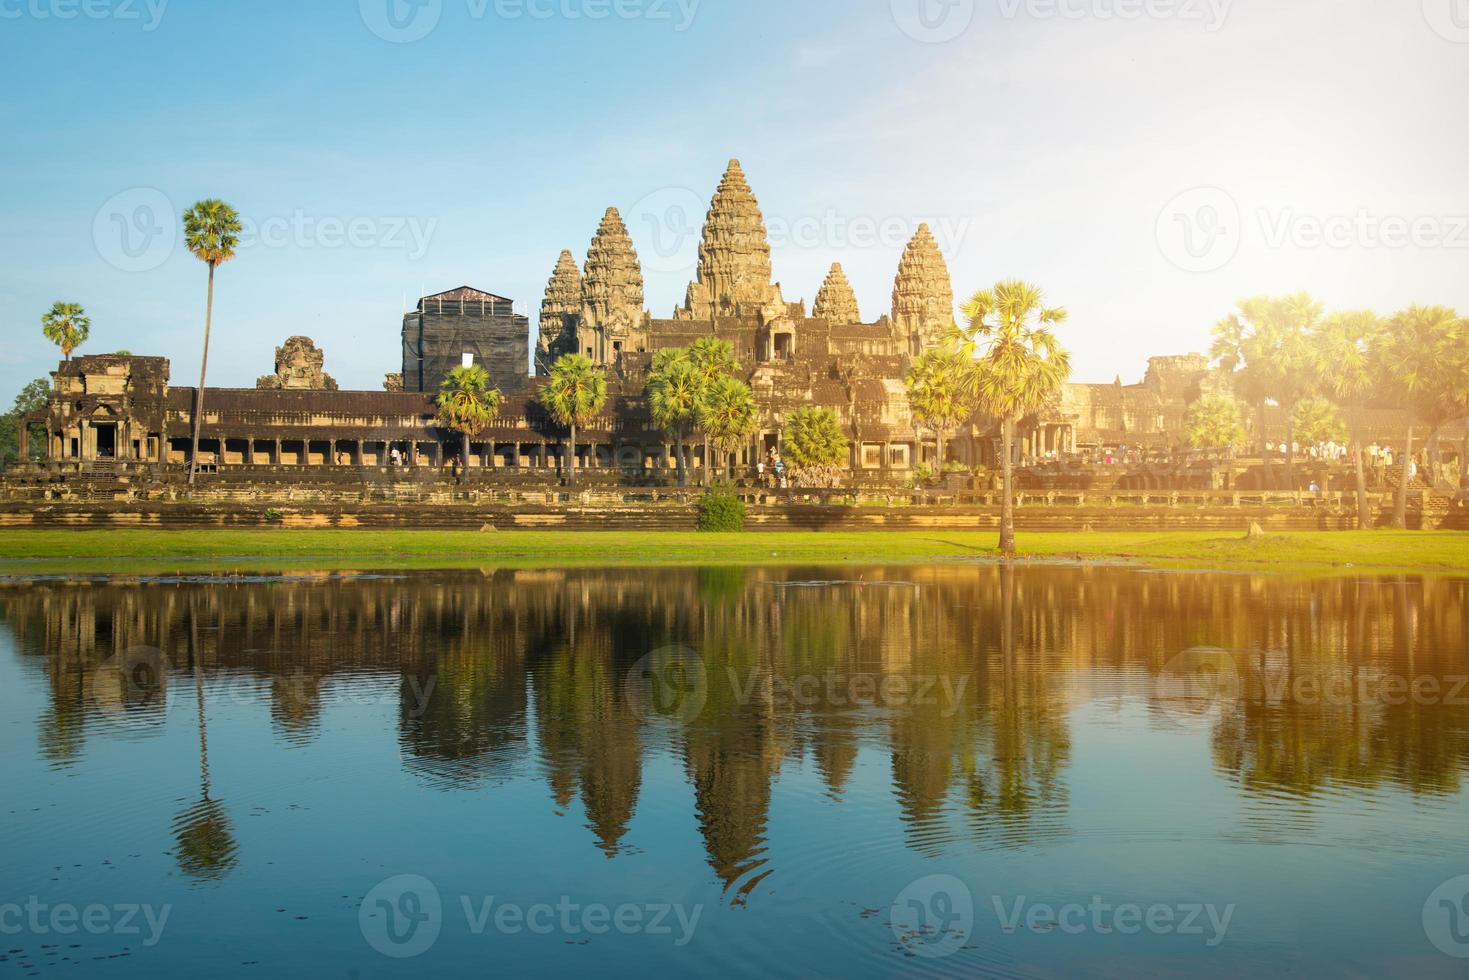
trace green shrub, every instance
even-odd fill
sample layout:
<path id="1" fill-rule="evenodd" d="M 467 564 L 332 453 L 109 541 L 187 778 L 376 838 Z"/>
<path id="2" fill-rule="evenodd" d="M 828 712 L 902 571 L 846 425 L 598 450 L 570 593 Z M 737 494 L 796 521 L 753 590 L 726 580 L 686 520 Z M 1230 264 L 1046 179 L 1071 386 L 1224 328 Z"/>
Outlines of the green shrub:
<path id="1" fill-rule="evenodd" d="M 266 523 L 279 523 L 283 522 L 285 514 L 280 510 L 275 508 L 270 508 L 265 511 L 263 516 Z"/>
<path id="2" fill-rule="evenodd" d="M 745 503 L 727 487 L 716 487 L 709 490 L 699 503 L 698 512 L 698 529 L 702 532 L 740 532 L 744 530 L 747 509 Z"/>

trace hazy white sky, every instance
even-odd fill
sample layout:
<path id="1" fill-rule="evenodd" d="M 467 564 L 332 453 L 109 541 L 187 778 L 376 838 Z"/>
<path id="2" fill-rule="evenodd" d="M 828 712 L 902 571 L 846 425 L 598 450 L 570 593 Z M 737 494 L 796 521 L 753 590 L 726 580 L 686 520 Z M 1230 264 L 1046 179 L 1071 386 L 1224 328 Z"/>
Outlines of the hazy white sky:
<path id="1" fill-rule="evenodd" d="M 645 264 L 650 309 L 667 317 L 693 274 L 695 233 L 728 157 L 740 157 L 772 228 L 775 269 L 789 299 L 813 298 L 831 261 L 843 262 L 867 318 L 886 313 L 901 247 L 922 219 L 934 226 L 961 296 L 1007 276 L 1032 279 L 1073 314 L 1065 332 L 1080 380 L 1139 379 L 1149 355 L 1205 350 L 1210 325 L 1248 294 L 1307 289 L 1333 307 L 1392 310 L 1417 300 L 1469 308 L 1469 0 L 806 0 L 418 0 L 360 0 L 103 4 L 101 17 L 58 18 L 57 0 L 0 0 L 0 77 L 14 96 L 0 111 L 10 150 L 0 160 L 7 233 L 0 242 L 0 307 L 12 341 L 0 348 L 0 399 L 54 367 L 55 351 L 39 336 L 38 317 L 56 299 L 84 302 L 96 321 L 91 352 L 119 349 L 170 356 L 179 385 L 197 373 L 204 270 L 170 242 L 173 212 L 208 194 L 232 201 L 264 232 L 221 276 L 212 384 L 251 385 L 288 334 L 312 334 L 344 386 L 375 387 L 398 365 L 398 328 L 403 299 L 466 283 L 514 297 L 532 317 L 561 248 L 582 256 L 605 206 L 622 208 Z M 200 86 L 193 52 L 224 38 L 227 83 Z"/>

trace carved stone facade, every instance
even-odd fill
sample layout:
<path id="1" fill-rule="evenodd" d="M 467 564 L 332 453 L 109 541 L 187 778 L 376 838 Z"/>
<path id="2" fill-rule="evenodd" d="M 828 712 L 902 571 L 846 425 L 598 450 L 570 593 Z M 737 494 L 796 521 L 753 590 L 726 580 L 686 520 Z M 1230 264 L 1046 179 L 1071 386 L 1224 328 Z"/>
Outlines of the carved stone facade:
<path id="1" fill-rule="evenodd" d="M 763 216 L 738 160 L 731 160 L 711 203 L 702 235 L 696 281 L 689 286 L 684 308 L 676 312 L 676 319 L 709 321 L 722 316 L 759 316 L 770 320 L 785 314 L 785 305 L 779 284 L 773 284 L 771 252 Z"/>
<path id="2" fill-rule="evenodd" d="M 928 225 L 923 224 L 907 247 L 901 260 L 893 294 L 892 320 L 896 338 L 913 356 L 937 345 L 954 321 L 954 294 L 948 266 Z"/>
<path id="3" fill-rule="evenodd" d="M 383 387 L 384 392 L 404 392 L 404 378 L 402 372 L 395 372 L 385 375 Z"/>
<path id="4" fill-rule="evenodd" d="M 647 346 L 644 305 L 644 282 L 638 256 L 622 218 L 616 208 L 608 208 L 589 248 L 581 290 L 581 306 L 577 326 L 577 350 L 602 363 L 615 359 L 619 352 L 645 350 Z"/>
<path id="5" fill-rule="evenodd" d="M 836 263 L 832 267 L 823 285 L 817 295 L 811 313 L 813 319 L 820 319 L 832 324 L 854 324 L 862 322 L 855 294 L 840 264 Z"/>
<path id="6" fill-rule="evenodd" d="M 577 325 L 579 321 L 582 302 L 582 275 L 570 250 L 563 250 L 547 287 L 541 308 L 536 359 L 537 375 L 547 375 L 557 358 L 577 350 Z"/>
<path id="7" fill-rule="evenodd" d="M 283 345 L 275 350 L 275 373 L 258 379 L 256 387 L 261 390 L 338 390 L 337 382 L 324 372 L 324 352 L 317 348 L 311 338 L 303 336 L 294 336 L 287 339 Z"/>

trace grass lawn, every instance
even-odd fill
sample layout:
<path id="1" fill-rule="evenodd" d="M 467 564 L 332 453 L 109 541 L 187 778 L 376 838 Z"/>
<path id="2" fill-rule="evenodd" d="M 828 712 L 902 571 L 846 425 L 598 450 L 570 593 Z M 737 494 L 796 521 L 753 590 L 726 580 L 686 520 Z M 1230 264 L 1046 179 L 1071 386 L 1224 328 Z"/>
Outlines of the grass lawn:
<path id="1" fill-rule="evenodd" d="M 309 530 L 175 530 L 8 530 L 0 534 L 0 574 L 18 575 L 63 572 L 267 571 L 285 569 L 517 567 L 623 565 L 937 563 L 995 559 L 995 532 L 810 532 L 707 535 L 688 532 L 492 532 Z M 1318 572 L 1333 569 L 1364 571 L 1410 570 L 1469 573 L 1469 532 L 1290 532 L 1256 539 L 1208 532 L 1021 533 L 1018 540 L 1024 558 L 1129 561 L 1157 566 Z"/>

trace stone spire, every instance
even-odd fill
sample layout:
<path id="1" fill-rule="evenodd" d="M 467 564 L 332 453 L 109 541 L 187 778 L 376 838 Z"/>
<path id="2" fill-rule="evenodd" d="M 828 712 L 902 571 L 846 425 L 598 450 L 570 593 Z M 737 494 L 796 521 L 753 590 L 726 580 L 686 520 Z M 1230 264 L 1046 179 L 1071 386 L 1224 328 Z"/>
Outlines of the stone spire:
<path id="1" fill-rule="evenodd" d="M 712 200 L 703 230 L 696 282 L 690 285 L 682 318 L 708 321 L 717 316 L 764 315 L 771 317 L 784 315 L 785 309 L 778 285 L 772 285 L 771 251 L 763 216 L 738 160 L 732 160 Z"/>
<path id="2" fill-rule="evenodd" d="M 579 348 L 583 353 L 590 347 L 594 361 L 605 363 L 611 361 L 616 350 L 630 350 L 646 346 L 646 338 L 641 336 L 644 322 L 644 282 L 638 256 L 617 208 L 608 208 L 589 248 L 581 291 L 580 320 L 578 326 Z"/>
<path id="3" fill-rule="evenodd" d="M 582 277 L 574 257 L 569 250 L 563 250 L 548 284 L 541 308 L 536 363 L 538 374 L 548 374 L 553 363 L 562 355 L 576 351 L 576 324 L 580 314 L 582 301 Z"/>
<path id="4" fill-rule="evenodd" d="M 894 288 L 892 320 L 897 339 L 908 346 L 910 353 L 917 354 L 937 344 L 954 320 L 954 296 L 949 270 L 928 225 L 923 224 L 907 247 L 901 260 Z"/>
<path id="5" fill-rule="evenodd" d="M 816 297 L 812 312 L 812 318 L 826 320 L 829 324 L 839 325 L 856 324 L 862 322 L 855 294 L 840 264 L 836 263 L 832 267 L 824 283 Z"/>

